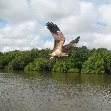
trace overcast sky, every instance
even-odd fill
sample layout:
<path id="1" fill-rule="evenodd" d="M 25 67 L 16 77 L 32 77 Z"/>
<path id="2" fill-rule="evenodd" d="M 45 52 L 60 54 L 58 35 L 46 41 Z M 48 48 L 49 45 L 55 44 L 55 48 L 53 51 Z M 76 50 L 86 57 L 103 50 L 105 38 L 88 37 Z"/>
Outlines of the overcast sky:
<path id="1" fill-rule="evenodd" d="M 83 46 L 87 46 L 89 48 L 95 48 L 102 47 L 106 48 L 111 49 L 111 0 L 0 0 L 0 51 L 5 52 L 3 51 L 16 50 L 26 50 L 34 48 L 40 48 L 38 49 L 47 48 L 51 48 L 52 50 L 53 44 L 53 39 L 49 31 L 46 27 L 45 25 L 47 22 L 51 22 L 56 23 L 64 34 L 64 35 L 66 39 L 66 44 L 77 37 L 77 36 L 81 36 L 80 41 L 77 45 L 79 47 Z"/>

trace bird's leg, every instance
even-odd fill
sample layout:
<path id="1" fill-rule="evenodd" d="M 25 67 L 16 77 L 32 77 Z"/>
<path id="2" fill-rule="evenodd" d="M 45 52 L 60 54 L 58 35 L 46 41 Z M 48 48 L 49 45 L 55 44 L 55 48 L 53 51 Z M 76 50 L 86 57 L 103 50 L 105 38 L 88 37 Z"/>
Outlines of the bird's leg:
<path id="1" fill-rule="evenodd" d="M 51 56 L 50 59 L 53 59 L 54 57 L 55 56 Z"/>
<path id="2" fill-rule="evenodd" d="M 74 44 L 72 44 L 73 47 L 77 47 L 76 46 L 75 42 Z"/>
<path id="3" fill-rule="evenodd" d="M 68 55 L 67 54 L 63 55 L 67 57 Z"/>
<path id="4" fill-rule="evenodd" d="M 65 53 L 62 53 L 62 56 L 69 56 Z"/>

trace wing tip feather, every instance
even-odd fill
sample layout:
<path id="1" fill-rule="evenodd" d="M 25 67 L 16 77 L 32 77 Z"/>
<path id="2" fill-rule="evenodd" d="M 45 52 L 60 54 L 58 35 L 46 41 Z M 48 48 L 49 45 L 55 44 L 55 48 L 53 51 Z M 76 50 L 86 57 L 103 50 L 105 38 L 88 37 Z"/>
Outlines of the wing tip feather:
<path id="1" fill-rule="evenodd" d="M 57 31 L 60 31 L 59 27 L 55 24 L 52 22 L 47 22 L 46 25 L 48 29 L 52 32 L 57 34 Z"/>

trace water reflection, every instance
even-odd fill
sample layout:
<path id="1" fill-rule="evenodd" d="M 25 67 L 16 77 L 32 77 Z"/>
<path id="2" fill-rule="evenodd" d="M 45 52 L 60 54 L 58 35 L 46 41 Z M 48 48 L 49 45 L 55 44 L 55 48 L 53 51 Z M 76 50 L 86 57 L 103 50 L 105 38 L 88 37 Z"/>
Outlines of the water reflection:
<path id="1" fill-rule="evenodd" d="M 21 72 L 9 72 L 11 73 L 1 72 L 0 75 L 0 111 L 74 111 L 110 111 L 111 107 L 111 76 L 101 75 L 89 75 L 73 74 L 53 73 L 46 72 L 42 73 L 37 72 L 29 73 L 30 72 L 25 73 L 20 71 Z"/>

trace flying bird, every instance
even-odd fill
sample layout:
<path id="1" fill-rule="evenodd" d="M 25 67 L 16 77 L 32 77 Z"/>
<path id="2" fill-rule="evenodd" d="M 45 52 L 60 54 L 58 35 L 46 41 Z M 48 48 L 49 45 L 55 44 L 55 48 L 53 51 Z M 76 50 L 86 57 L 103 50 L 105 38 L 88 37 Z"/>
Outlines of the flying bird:
<path id="1" fill-rule="evenodd" d="M 76 46 L 76 45 L 79 41 L 80 37 L 79 35 L 75 40 L 73 40 L 68 44 L 63 46 L 64 42 L 65 42 L 65 38 L 63 34 L 57 25 L 51 22 L 48 22 L 46 25 L 47 27 L 50 31 L 54 39 L 54 47 L 51 54 L 48 54 L 52 57 L 50 59 L 54 58 L 55 57 L 62 57 L 69 56 L 67 54 L 70 49 Z"/>

